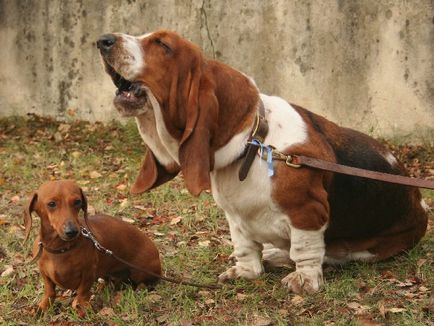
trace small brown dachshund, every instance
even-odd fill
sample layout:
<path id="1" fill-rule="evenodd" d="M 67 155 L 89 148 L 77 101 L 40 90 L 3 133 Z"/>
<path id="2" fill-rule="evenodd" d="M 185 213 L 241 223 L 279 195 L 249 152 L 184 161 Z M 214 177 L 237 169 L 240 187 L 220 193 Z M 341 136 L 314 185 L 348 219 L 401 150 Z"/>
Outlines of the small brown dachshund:
<path id="1" fill-rule="evenodd" d="M 129 267 L 113 257 L 96 249 L 92 241 L 83 236 L 81 229 L 84 224 L 84 219 L 79 217 L 79 213 L 82 209 L 87 217 L 87 201 L 82 189 L 73 181 L 51 181 L 43 184 L 33 196 L 24 212 L 25 240 L 29 235 L 32 223 L 31 213 L 35 210 L 41 221 L 39 235 L 33 245 L 33 256 L 40 254 L 39 263 L 39 269 L 44 281 L 45 293 L 38 306 L 40 311 L 45 311 L 54 300 L 56 286 L 67 289 L 76 290 L 77 294 L 72 303 L 73 308 L 90 308 L 91 287 L 98 278 L 116 277 L 124 281 L 129 281 L 136 285 L 142 283 L 148 284 L 157 281 L 157 276 L 161 274 L 161 265 L 158 251 L 154 243 L 137 228 L 117 218 L 99 214 L 88 218 L 88 223 L 93 234 L 100 244 L 129 263 L 153 274 L 149 274 Z"/>

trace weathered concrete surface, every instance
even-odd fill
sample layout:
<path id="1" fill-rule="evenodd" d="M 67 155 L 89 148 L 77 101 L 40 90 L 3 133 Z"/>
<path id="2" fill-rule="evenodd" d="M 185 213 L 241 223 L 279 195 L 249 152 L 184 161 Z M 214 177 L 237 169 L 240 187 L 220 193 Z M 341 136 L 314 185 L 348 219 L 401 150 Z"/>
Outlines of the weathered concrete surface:
<path id="1" fill-rule="evenodd" d="M 344 0 L 316 1 L 258 0 L 222 1 L 200 0 L 186 1 L 172 0 L 126 1 L 118 0 L 108 1 L 0 0 L 0 115 L 34 113 L 64 117 L 73 110 L 80 119 L 105 120 L 118 117 L 111 102 L 115 88 L 103 71 L 94 42 L 103 33 L 114 31 L 140 34 L 162 28 L 173 29 L 201 46 L 207 55 L 223 61 L 252 76 L 264 93 L 279 95 L 344 125 L 377 135 L 409 137 L 433 141 L 434 115 L 434 3 L 430 0 L 366 0 L 362 1 Z"/>

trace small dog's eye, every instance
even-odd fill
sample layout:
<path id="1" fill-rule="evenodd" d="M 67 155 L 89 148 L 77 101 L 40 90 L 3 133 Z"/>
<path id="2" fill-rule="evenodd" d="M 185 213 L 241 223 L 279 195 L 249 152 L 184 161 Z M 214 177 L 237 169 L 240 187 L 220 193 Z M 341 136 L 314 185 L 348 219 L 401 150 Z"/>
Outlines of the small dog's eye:
<path id="1" fill-rule="evenodd" d="M 74 202 L 74 206 L 77 208 L 81 208 L 82 206 L 82 201 L 78 199 L 79 200 L 75 200 Z"/>
<path id="2" fill-rule="evenodd" d="M 56 206 L 56 202 L 55 201 L 51 201 L 46 205 L 50 208 L 55 208 Z"/>

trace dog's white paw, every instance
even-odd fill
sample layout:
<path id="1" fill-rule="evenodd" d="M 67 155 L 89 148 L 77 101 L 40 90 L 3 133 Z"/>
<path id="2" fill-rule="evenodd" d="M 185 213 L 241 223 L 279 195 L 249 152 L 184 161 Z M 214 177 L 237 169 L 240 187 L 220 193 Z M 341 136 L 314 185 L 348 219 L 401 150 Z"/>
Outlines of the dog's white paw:
<path id="1" fill-rule="evenodd" d="M 322 273 L 318 272 L 310 275 L 302 272 L 296 271 L 291 273 L 281 280 L 283 285 L 287 286 L 289 290 L 297 294 L 301 294 L 305 293 L 309 294 L 317 292 L 320 288 L 323 283 Z"/>
<path id="2" fill-rule="evenodd" d="M 219 275 L 218 280 L 219 284 L 229 280 L 239 278 L 254 279 L 258 278 L 261 274 L 261 272 L 256 272 L 251 268 L 246 267 L 244 266 L 239 265 L 228 268 L 224 273 L 223 273 Z"/>

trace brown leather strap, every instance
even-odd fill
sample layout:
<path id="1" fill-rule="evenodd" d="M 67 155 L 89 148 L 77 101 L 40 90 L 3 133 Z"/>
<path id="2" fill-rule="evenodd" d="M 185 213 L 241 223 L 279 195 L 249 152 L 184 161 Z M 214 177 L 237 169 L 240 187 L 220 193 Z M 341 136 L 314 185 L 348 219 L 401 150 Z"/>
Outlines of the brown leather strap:
<path id="1" fill-rule="evenodd" d="M 38 246 L 38 251 L 37 253 L 32 259 L 29 263 L 29 264 L 33 264 L 34 263 L 41 257 L 42 253 L 43 249 L 44 250 L 51 254 L 62 254 L 72 249 L 76 246 L 76 243 L 74 243 L 70 246 L 65 248 L 55 249 L 50 248 L 45 245 L 44 245 L 42 241 L 39 241 Z"/>
<path id="2" fill-rule="evenodd" d="M 259 145 L 251 143 L 252 140 L 255 139 L 261 143 L 263 143 L 268 132 L 268 125 L 267 121 L 265 117 L 265 109 L 262 100 L 259 100 L 259 109 L 255 119 L 255 124 L 251 134 L 248 140 L 248 145 L 247 143 L 244 159 L 239 171 L 239 180 L 242 181 L 247 177 L 248 173 L 258 151 Z"/>
<path id="3" fill-rule="evenodd" d="M 434 189 L 434 181 L 412 178 L 400 175 L 396 175 L 380 172 L 347 166 L 314 158 L 301 155 L 292 155 L 292 159 L 290 163 L 297 165 L 301 165 L 342 174 L 372 179 L 385 182 L 429 189 Z"/>

